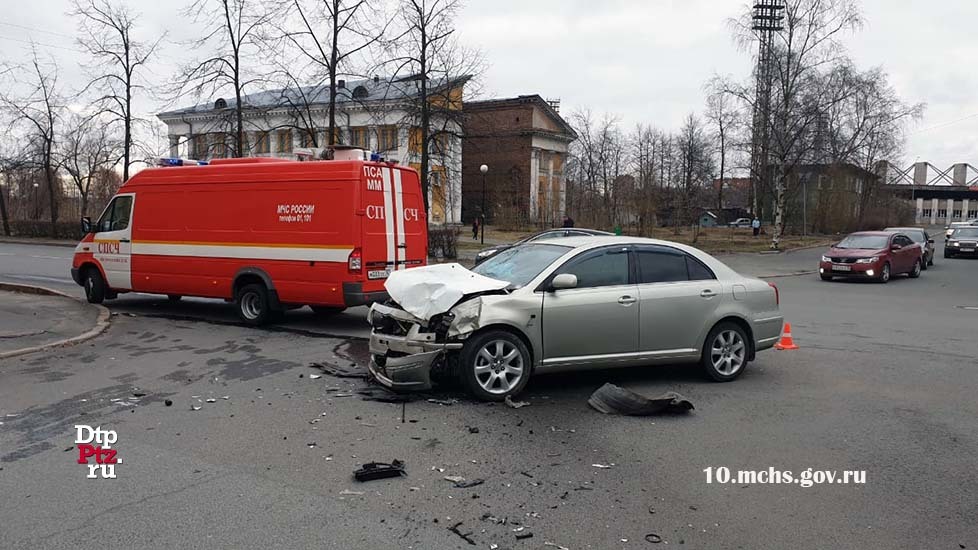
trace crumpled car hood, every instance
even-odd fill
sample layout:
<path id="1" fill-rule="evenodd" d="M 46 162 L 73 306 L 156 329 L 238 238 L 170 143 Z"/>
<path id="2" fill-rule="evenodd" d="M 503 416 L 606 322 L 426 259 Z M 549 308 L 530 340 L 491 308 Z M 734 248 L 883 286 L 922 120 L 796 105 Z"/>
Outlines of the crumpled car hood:
<path id="1" fill-rule="evenodd" d="M 477 274 L 456 263 L 433 265 L 392 272 L 385 283 L 385 288 L 390 296 L 406 312 L 426 321 L 435 315 L 446 312 L 467 295 L 504 289 L 509 286 L 509 282 L 494 279 Z"/>

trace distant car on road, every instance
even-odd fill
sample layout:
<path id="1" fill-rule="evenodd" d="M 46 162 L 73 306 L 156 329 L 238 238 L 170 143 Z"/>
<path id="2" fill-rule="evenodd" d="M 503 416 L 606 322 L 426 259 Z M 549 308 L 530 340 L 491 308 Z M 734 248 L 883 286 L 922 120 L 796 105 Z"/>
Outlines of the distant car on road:
<path id="1" fill-rule="evenodd" d="M 975 256 L 978 252 L 978 226 L 971 226 L 967 227 L 958 227 L 953 232 L 945 246 L 944 257 L 949 258 L 966 255 Z"/>
<path id="2" fill-rule="evenodd" d="M 821 258 L 819 272 L 822 280 L 829 281 L 836 277 L 871 279 L 886 284 L 893 275 L 905 273 L 911 278 L 919 277 L 922 269 L 923 253 L 920 246 L 904 233 L 877 231 L 875 232 L 859 232 L 851 234 L 828 250 Z"/>
<path id="3" fill-rule="evenodd" d="M 752 220 L 749 218 L 738 218 L 738 219 L 728 224 L 728 227 L 733 228 L 752 228 Z"/>
<path id="4" fill-rule="evenodd" d="M 522 244 L 548 239 L 572 237 L 601 236 L 613 236 L 613 234 L 608 232 L 598 230 L 579 228 L 558 228 L 539 232 L 519 240 L 510 244 L 497 245 L 483 250 L 477 253 L 475 260 L 475 266 L 503 251 Z"/>
<path id="5" fill-rule="evenodd" d="M 431 387 L 430 372 L 450 369 L 479 399 L 498 402 L 523 390 L 531 374 L 611 367 L 699 362 L 708 377 L 721 383 L 738 378 L 757 352 L 773 347 L 780 337 L 783 322 L 777 288 L 765 281 L 740 275 L 710 255 L 691 247 L 664 241 L 626 237 L 583 237 L 539 240 L 502 252 L 470 271 L 454 263 L 394 272 L 385 285 L 394 302 L 373 305 L 368 316 L 371 326 L 369 370 L 379 383 L 392 388 L 422 390 Z"/>
<path id="6" fill-rule="evenodd" d="M 934 244 L 934 240 L 923 228 L 909 227 L 894 227 L 892 228 L 886 228 L 885 231 L 902 233 L 906 235 L 921 246 L 923 253 L 923 271 L 929 267 L 934 265 L 934 258 L 936 251 Z"/>
<path id="7" fill-rule="evenodd" d="M 947 243 L 955 229 L 959 227 L 978 226 L 978 219 L 972 219 L 968 220 L 959 222 L 952 222 L 947 226 L 945 228 L 945 243 Z"/>

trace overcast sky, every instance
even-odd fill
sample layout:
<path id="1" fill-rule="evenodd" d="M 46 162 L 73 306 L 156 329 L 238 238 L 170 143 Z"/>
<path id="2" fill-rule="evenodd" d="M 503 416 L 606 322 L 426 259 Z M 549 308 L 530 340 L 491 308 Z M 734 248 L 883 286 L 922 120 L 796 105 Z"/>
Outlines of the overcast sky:
<path id="1" fill-rule="evenodd" d="M 641 121 L 669 130 L 678 127 L 686 113 L 703 111 L 703 83 L 714 74 L 744 76 L 750 71 L 750 55 L 735 48 L 726 21 L 744 9 L 743 0 L 469 0 L 457 23 L 460 38 L 468 45 L 481 48 L 490 66 L 482 81 L 483 97 L 503 97 L 534 93 L 561 100 L 564 115 L 580 107 L 616 114 L 626 129 Z M 862 7 L 867 24 L 862 31 L 845 39 L 850 53 L 862 69 L 883 65 L 901 97 L 908 103 L 927 103 L 925 118 L 910 128 L 904 163 L 927 160 L 943 169 L 958 161 L 978 164 L 978 73 L 972 62 L 978 58 L 978 36 L 973 29 L 978 16 L 976 0 L 863 0 Z M 83 56 L 73 49 L 74 22 L 67 14 L 68 0 L 0 0 L 0 59 L 14 62 L 26 59 L 28 41 L 33 39 L 59 60 L 66 85 L 81 85 Z M 129 4 L 143 15 L 141 31 L 150 37 L 166 30 L 175 38 L 187 38 L 194 30 L 179 14 L 183 0 L 129 0 Z M 179 46 L 165 47 L 154 78 L 165 79 L 185 54 Z"/>

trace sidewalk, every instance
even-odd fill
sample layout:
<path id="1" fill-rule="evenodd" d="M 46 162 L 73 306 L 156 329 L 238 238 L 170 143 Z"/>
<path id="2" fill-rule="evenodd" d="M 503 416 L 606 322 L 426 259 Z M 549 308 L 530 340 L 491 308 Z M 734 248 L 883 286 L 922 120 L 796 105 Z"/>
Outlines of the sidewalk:
<path id="1" fill-rule="evenodd" d="M 46 238 L 12 237 L 4 236 L 0 235 L 0 243 L 20 244 L 31 245 L 56 246 L 69 247 L 74 248 L 78 243 L 80 239 L 76 240 L 52 239 Z"/>
<path id="2" fill-rule="evenodd" d="M 75 343 L 94 337 L 103 330 L 108 318 L 108 310 L 66 296 L 30 293 L 6 290 L 16 285 L 2 284 L 0 288 L 0 360 L 50 347 Z"/>

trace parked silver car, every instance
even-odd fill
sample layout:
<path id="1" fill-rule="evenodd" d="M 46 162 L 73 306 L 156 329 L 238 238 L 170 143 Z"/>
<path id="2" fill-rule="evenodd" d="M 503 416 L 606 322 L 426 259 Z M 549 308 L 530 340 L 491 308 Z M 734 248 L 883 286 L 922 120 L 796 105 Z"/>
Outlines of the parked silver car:
<path id="1" fill-rule="evenodd" d="M 619 366 L 699 362 L 712 380 L 729 381 L 739 376 L 757 351 L 773 347 L 780 335 L 783 323 L 777 289 L 769 283 L 740 275 L 704 252 L 677 243 L 629 237 L 585 237 L 534 242 L 502 252 L 470 271 L 457 264 L 438 265 L 393 272 L 386 285 L 393 303 L 373 305 L 368 318 L 372 326 L 370 372 L 381 383 L 394 389 L 428 389 L 432 370 L 457 374 L 474 396 L 495 402 L 523 391 L 532 373 Z"/>

